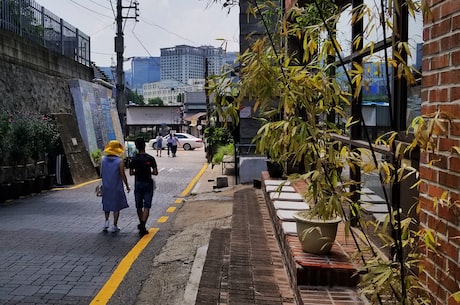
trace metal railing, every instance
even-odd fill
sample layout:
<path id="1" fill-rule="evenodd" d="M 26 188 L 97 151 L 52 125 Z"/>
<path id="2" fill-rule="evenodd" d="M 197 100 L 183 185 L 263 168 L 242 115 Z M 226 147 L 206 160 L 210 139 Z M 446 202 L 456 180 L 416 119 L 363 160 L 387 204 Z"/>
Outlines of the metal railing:
<path id="1" fill-rule="evenodd" d="M 7 31 L 12 32 L 26 39 L 64 56 L 72 59 L 87 66 L 91 66 L 90 49 L 90 37 L 54 14 L 39 4 L 32 0 L 0 0 L 0 28 Z"/>

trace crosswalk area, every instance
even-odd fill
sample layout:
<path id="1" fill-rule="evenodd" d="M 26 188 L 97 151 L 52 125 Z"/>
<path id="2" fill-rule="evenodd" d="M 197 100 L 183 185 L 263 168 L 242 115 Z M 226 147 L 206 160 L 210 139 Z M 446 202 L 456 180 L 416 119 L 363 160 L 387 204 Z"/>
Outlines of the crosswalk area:
<path id="1" fill-rule="evenodd" d="M 164 172 L 174 173 L 175 172 L 180 172 L 185 169 L 181 168 L 173 167 L 161 167 L 163 168 L 158 168 L 158 171 L 159 173 Z"/>

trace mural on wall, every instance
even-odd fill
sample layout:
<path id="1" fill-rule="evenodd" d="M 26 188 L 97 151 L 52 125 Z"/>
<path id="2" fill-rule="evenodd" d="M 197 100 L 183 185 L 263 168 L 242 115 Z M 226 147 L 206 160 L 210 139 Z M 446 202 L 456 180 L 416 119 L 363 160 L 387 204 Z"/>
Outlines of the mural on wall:
<path id="1" fill-rule="evenodd" d="M 81 80 L 76 79 L 69 81 L 69 85 L 73 100 L 79 129 L 85 145 L 89 153 L 98 149 L 103 150 L 105 144 L 112 140 L 118 140 L 123 143 L 122 131 L 114 99 L 111 90 L 101 85 Z"/>

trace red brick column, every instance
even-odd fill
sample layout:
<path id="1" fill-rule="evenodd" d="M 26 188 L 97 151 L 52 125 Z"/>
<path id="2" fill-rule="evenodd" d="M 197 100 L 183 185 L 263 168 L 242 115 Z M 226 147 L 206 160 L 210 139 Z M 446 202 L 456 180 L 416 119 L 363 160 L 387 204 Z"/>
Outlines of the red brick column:
<path id="1" fill-rule="evenodd" d="M 427 0 L 432 12 L 432 19 L 426 18 L 424 22 L 424 32 L 422 92 L 422 114 L 428 114 L 439 110 L 453 114 L 455 118 L 450 122 L 446 121 L 447 135 L 439 137 L 436 142 L 438 154 L 423 153 L 421 157 L 420 171 L 422 182 L 420 189 L 420 196 L 422 211 L 420 217 L 421 225 L 435 230 L 438 234 L 440 257 L 427 252 L 426 268 L 422 276 L 428 287 L 436 299 L 434 304 L 456 304 L 451 296 L 454 292 L 459 291 L 460 277 L 460 231 L 459 227 L 460 223 L 459 205 L 460 199 L 460 159 L 458 154 L 452 153 L 452 146 L 460 146 L 460 0 Z M 433 206 L 433 198 L 440 198 L 444 191 L 449 191 L 452 202 L 456 201 L 457 207 L 451 208 L 441 205 Z M 429 162 L 432 160 L 441 160 L 430 167 Z"/>

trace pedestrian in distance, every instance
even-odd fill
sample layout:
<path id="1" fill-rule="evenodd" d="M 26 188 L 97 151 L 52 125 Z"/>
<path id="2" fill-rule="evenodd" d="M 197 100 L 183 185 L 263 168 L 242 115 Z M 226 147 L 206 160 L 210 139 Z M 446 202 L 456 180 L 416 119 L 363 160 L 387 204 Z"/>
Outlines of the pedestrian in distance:
<path id="1" fill-rule="evenodd" d="M 175 135 L 174 133 L 170 138 L 171 140 L 171 147 L 172 157 L 176 157 L 177 148 L 179 143 L 179 140 Z"/>
<path id="2" fill-rule="evenodd" d="M 162 138 L 161 134 L 158 134 L 156 138 L 156 153 L 157 157 L 161 157 L 162 150 L 163 136 Z"/>
<path id="3" fill-rule="evenodd" d="M 172 138 L 172 134 L 170 133 L 168 138 L 167 141 L 167 151 L 168 157 L 170 156 L 170 152 L 172 152 L 172 144 L 173 140 Z"/>
<path id="4" fill-rule="evenodd" d="M 139 221 L 138 229 L 141 236 L 148 234 L 148 230 L 146 228 L 146 224 L 151 207 L 153 195 L 156 188 L 156 183 L 152 176 L 153 175 L 158 175 L 157 163 L 154 157 L 145 152 L 145 142 L 143 138 L 136 138 L 135 143 L 138 153 L 132 158 L 129 171 L 130 175 L 134 175 L 135 179 L 134 197 Z"/>
<path id="5" fill-rule="evenodd" d="M 102 207 L 105 216 L 105 220 L 103 229 L 106 233 L 109 228 L 109 220 L 110 212 L 113 212 L 113 224 L 110 230 L 113 233 L 120 231 L 118 224 L 119 216 L 121 210 L 129 207 L 123 185 L 124 182 L 127 192 L 129 193 L 130 189 L 125 172 L 124 162 L 122 158 L 124 151 L 123 145 L 118 140 L 111 140 L 106 146 L 104 150 L 104 155 L 101 161 L 102 193 Z"/>

